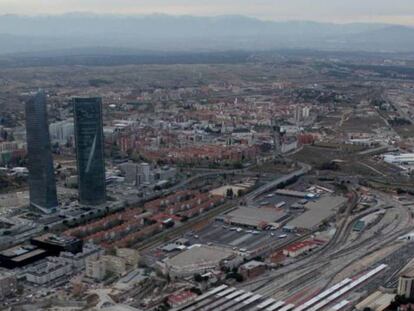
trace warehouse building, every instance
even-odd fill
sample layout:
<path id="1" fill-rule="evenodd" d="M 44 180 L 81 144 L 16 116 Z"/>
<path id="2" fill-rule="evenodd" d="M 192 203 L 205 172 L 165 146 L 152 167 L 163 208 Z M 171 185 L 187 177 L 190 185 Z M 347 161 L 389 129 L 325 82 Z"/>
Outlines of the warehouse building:
<path id="1" fill-rule="evenodd" d="M 244 227 L 262 230 L 269 226 L 276 227 L 276 228 L 280 226 L 280 224 L 287 220 L 288 216 L 283 210 L 273 208 L 261 207 L 263 208 L 244 207 L 240 207 L 225 215 L 217 218 L 217 219 L 234 226 Z"/>
<path id="2" fill-rule="evenodd" d="M 347 198 L 340 196 L 335 196 L 329 195 L 327 196 L 323 196 L 317 200 L 308 202 L 305 207 L 306 211 L 288 223 L 288 226 L 297 229 L 304 229 L 311 230 L 317 228 L 323 221 L 328 219 L 332 217 L 336 212 L 340 208 L 346 204 Z"/>
<path id="3" fill-rule="evenodd" d="M 163 272 L 171 277 L 184 277 L 191 276 L 197 273 L 202 274 L 218 268 L 222 265 L 233 266 L 237 266 L 244 260 L 240 256 L 230 249 L 214 246 L 198 245 L 194 245 L 182 253 L 181 253 L 171 258 L 167 258 L 162 262 L 158 262 L 158 265 Z"/>

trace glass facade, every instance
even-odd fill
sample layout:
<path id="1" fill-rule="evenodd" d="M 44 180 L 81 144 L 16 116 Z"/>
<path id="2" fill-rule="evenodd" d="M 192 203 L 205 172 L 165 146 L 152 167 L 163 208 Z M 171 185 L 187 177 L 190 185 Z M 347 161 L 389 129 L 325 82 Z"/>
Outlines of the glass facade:
<path id="1" fill-rule="evenodd" d="M 47 113 L 46 98 L 44 92 L 40 92 L 26 102 L 26 124 L 27 138 L 28 160 L 30 195 L 30 204 L 46 213 L 54 211 L 58 206 L 56 187 L 56 183 L 54 174 L 53 159 L 52 155 L 47 117 Z"/>
<path id="2" fill-rule="evenodd" d="M 82 205 L 94 206 L 103 204 L 106 200 L 105 177 L 104 148 L 102 113 L 102 102 L 101 98 L 73 98 L 75 127 L 75 135 L 77 159 L 78 175 L 79 200 Z"/>

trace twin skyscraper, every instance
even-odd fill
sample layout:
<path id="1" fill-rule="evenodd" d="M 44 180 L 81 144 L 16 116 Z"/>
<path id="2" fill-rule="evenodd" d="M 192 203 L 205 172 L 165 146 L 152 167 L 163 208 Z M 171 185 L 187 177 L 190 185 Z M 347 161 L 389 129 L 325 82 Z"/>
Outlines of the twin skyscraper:
<path id="1" fill-rule="evenodd" d="M 106 199 L 105 174 L 104 149 L 103 124 L 102 117 L 102 98 L 73 98 L 73 105 L 75 128 L 75 139 L 77 160 L 79 199 L 80 205 L 93 206 L 99 206 L 105 203 Z M 26 102 L 26 121 L 30 198 L 30 205 L 46 213 L 50 213 L 57 210 L 58 206 L 57 194 L 47 116 L 46 96 L 42 90 Z"/>

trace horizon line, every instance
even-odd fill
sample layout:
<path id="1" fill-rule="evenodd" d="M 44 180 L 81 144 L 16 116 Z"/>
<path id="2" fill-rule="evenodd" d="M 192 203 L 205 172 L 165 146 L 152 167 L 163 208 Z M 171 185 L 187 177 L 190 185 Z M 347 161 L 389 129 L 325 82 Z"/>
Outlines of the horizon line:
<path id="1" fill-rule="evenodd" d="M 10 17 L 8 16 L 34 18 L 39 17 L 61 17 L 65 16 L 78 15 L 102 17 L 122 17 L 126 18 L 143 17 L 162 16 L 180 18 L 188 17 L 201 18 L 239 17 L 263 22 L 274 23 L 292 23 L 296 22 L 322 24 L 345 25 L 366 24 L 379 25 L 400 26 L 414 28 L 414 24 L 397 23 L 371 20 L 359 21 L 324 21 L 309 19 L 279 19 L 263 18 L 241 14 L 214 14 L 210 15 L 188 14 L 175 14 L 159 12 L 147 13 L 110 13 L 104 12 L 82 11 L 69 11 L 71 12 L 55 13 L 39 13 L 31 14 L 9 13 L 4 13 L 0 14 L 0 17 Z"/>

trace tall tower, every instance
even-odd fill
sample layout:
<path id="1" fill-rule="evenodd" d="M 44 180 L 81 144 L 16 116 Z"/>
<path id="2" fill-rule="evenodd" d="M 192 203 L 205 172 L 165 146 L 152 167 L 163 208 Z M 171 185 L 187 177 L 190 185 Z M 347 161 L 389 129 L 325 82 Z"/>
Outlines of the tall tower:
<path id="1" fill-rule="evenodd" d="M 58 204 L 56 186 L 50 140 L 49 128 L 47 120 L 47 113 L 46 98 L 44 92 L 39 91 L 36 95 L 28 100 L 25 107 L 26 113 L 26 124 L 27 138 L 28 160 L 30 195 L 30 205 L 46 213 L 50 213 L 54 211 L 58 208 Z"/>
<path id="2" fill-rule="evenodd" d="M 102 119 L 102 102 L 101 98 L 73 98 L 74 110 L 75 136 L 77 159 L 78 176 L 79 198 L 80 204 L 90 206 L 96 206 L 104 204 L 106 200 L 105 171 L 104 154 L 103 122 Z"/>
<path id="3" fill-rule="evenodd" d="M 280 155 L 281 151 L 281 135 L 280 120 L 277 118 L 272 118 L 272 125 L 274 144 L 274 153 L 275 157 L 281 156 Z"/>

